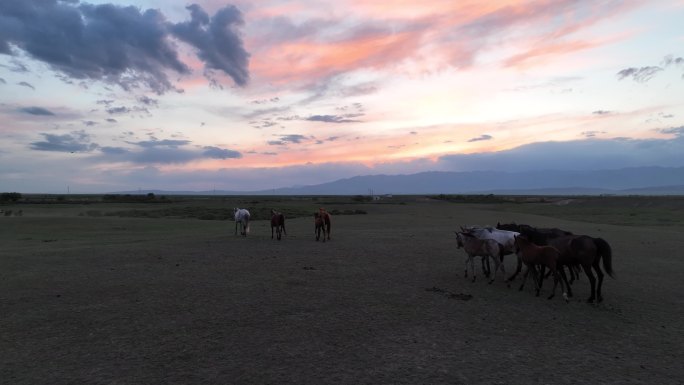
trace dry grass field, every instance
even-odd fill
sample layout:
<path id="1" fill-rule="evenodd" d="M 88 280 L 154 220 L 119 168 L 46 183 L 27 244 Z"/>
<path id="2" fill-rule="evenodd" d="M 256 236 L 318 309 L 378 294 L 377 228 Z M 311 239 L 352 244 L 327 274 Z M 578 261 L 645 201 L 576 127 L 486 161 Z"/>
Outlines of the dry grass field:
<path id="1" fill-rule="evenodd" d="M 680 384 L 684 382 L 684 282 L 684 229 L 681 198 L 613 198 L 507 202 L 399 197 L 368 204 L 347 198 L 212 198 L 158 204 L 69 202 L 4 205 L 0 209 L 22 210 L 22 216 L 0 216 L 0 384 L 327 384 Z M 606 239 L 612 247 L 616 280 L 605 276 L 603 303 L 596 307 L 583 302 L 589 293 L 586 275 L 573 285 L 576 297 L 570 302 L 534 296 L 530 284 L 522 293 L 498 280 L 489 286 L 480 274 L 474 283 L 463 277 L 465 253 L 457 249 L 453 232 L 459 225 L 513 222 L 550 226 Z M 333 215 L 332 241 L 315 242 L 311 215 L 320 206 L 352 215 Z M 225 219 L 236 204 L 258 212 L 248 237 L 234 236 L 234 221 Z M 282 241 L 272 240 L 264 212 L 274 206 L 288 214 L 287 234 Z M 510 273 L 515 263 L 509 255 L 505 265 Z"/>

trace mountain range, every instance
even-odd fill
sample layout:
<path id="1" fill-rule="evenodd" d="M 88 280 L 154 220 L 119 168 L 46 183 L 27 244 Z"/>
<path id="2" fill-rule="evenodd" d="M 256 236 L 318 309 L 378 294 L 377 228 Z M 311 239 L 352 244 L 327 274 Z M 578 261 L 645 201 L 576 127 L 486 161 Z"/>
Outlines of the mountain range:
<path id="1" fill-rule="evenodd" d="M 684 167 L 640 167 L 609 170 L 577 171 L 549 170 L 518 172 L 480 171 L 462 172 L 425 172 L 403 175 L 375 175 L 357 176 L 321 184 L 254 191 L 227 190 L 203 191 L 179 191 L 145 190 L 116 192 L 120 194 L 132 194 L 149 193 L 175 195 L 361 195 L 373 194 L 377 195 L 390 194 L 406 195 L 417 194 L 492 194 L 523 195 L 593 195 L 606 194 L 629 195 L 684 195 Z"/>

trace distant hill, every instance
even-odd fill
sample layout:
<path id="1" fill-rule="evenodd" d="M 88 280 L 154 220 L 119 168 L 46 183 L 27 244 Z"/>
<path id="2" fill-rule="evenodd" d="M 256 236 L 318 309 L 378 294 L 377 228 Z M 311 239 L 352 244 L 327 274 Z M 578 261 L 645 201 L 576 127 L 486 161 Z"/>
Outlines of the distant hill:
<path id="1" fill-rule="evenodd" d="M 468 172 L 426 172 L 404 175 L 376 175 L 358 176 L 316 185 L 289 187 L 257 191 L 177 191 L 143 190 L 117 193 L 121 194 L 133 194 L 148 193 L 174 195 L 367 195 L 372 188 L 375 195 L 388 194 L 457 194 L 463 193 L 478 194 L 539 195 L 594 195 L 605 194 L 628 195 L 684 195 L 684 167 L 677 168 L 657 167 L 641 167 L 612 170 L 584 171 L 556 171 L 552 170 L 519 172 L 478 171 Z"/>

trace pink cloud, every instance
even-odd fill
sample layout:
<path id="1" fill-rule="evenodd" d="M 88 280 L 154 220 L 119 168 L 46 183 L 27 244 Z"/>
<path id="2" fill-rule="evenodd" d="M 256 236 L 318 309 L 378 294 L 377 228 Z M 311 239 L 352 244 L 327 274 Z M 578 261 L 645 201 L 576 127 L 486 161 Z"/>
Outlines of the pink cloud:
<path id="1" fill-rule="evenodd" d="M 534 66 L 557 56 L 606 44 L 609 40 L 596 40 L 585 37 L 572 37 L 603 21 L 615 17 L 644 3 L 640 1 L 587 3 L 570 0 L 526 2 L 512 1 L 472 1 L 458 2 L 442 0 L 427 1 L 419 4 L 405 0 L 393 2 L 392 7 L 366 0 L 351 0 L 342 4 L 332 5 L 322 13 L 320 5 L 306 7 L 307 3 L 289 3 L 285 6 L 275 5 L 252 10 L 247 14 L 251 22 L 266 29 L 252 28 L 253 34 L 245 39 L 253 54 L 250 69 L 255 76 L 276 84 L 296 82 L 312 83 L 319 79 L 359 69 L 393 69 L 403 61 L 410 60 L 420 68 L 423 62 L 464 67 L 473 66 L 480 52 L 499 49 L 502 44 L 519 47 L 519 51 L 502 64 L 509 66 Z"/>

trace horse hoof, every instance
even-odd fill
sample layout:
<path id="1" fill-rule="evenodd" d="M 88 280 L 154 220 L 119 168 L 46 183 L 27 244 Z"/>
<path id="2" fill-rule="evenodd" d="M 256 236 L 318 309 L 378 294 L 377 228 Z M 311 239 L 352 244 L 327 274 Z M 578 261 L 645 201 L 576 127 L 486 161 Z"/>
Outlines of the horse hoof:
<path id="1" fill-rule="evenodd" d="M 550 300 L 555 296 L 553 295 L 549 295 L 551 296 L 547 297 L 548 300 Z"/>

